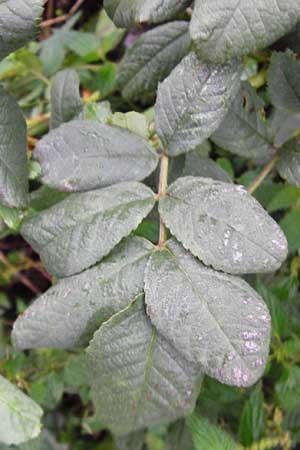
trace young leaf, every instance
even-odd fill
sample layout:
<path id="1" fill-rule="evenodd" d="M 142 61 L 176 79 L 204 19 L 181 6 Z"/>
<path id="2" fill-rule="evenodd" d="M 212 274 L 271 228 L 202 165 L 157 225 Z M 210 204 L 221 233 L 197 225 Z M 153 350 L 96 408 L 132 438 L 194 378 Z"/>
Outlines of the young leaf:
<path id="1" fill-rule="evenodd" d="M 255 90 L 247 83 L 243 83 L 242 87 L 235 99 L 228 113 L 218 129 L 211 137 L 212 141 L 219 146 L 240 156 L 247 158 L 253 158 L 259 160 L 267 160 L 271 158 L 274 152 L 272 140 L 269 138 L 266 123 L 263 116 L 264 107 L 264 103 L 258 96 Z"/>
<path id="2" fill-rule="evenodd" d="M 51 187 L 64 191 L 84 191 L 106 186 L 120 182 L 135 180 L 139 181 L 151 174 L 158 164 L 158 156 L 152 149 L 147 141 L 123 128 L 102 124 L 95 121 L 81 120 L 74 120 L 55 129 L 43 138 L 38 144 L 35 151 L 35 155 L 42 167 L 42 181 Z"/>
<path id="3" fill-rule="evenodd" d="M 269 272 L 277 270 L 285 259 L 287 254 L 287 244 L 285 236 L 275 221 L 269 216 L 258 202 L 242 187 L 205 178 L 186 177 L 179 179 L 169 187 L 167 196 L 161 198 L 159 208 L 163 219 L 173 235 L 189 250 L 206 264 L 223 271 L 234 274 L 244 273 Z"/>
<path id="4" fill-rule="evenodd" d="M 0 375 L 0 441 L 8 445 L 14 444 L 17 445 L 34 438 L 37 437 L 41 429 L 41 417 L 43 412 L 37 404 L 7 380 Z"/>
<path id="5" fill-rule="evenodd" d="M 199 389 L 199 384 L 202 377 L 197 367 L 193 364 L 188 362 L 162 337 L 158 334 L 145 313 L 142 297 L 125 310 L 114 316 L 96 332 L 87 351 L 87 358 L 91 381 L 94 403 L 100 419 L 115 433 L 120 435 L 136 431 L 155 424 L 159 424 L 171 421 L 187 414 L 193 410 Z"/>
<path id="6" fill-rule="evenodd" d="M 175 241 L 171 240 L 167 244 L 167 248 L 151 255 L 146 271 L 145 286 L 147 312 L 154 326 L 188 361 L 198 364 L 203 372 L 225 384 L 240 386 L 251 386 L 262 376 L 268 355 L 270 336 L 270 317 L 267 307 L 257 293 L 243 280 L 205 267 Z"/>
<path id="7" fill-rule="evenodd" d="M 234 57 L 240 57 L 256 49 L 265 48 L 283 36 L 295 26 L 300 18 L 300 3 L 296 0 L 279 0 L 277 3 L 272 0 L 253 0 L 250 5 L 247 0 L 196 0 L 190 28 L 191 37 L 195 42 L 200 57 L 207 61 L 222 63 Z"/>
<path id="8" fill-rule="evenodd" d="M 37 32 L 38 21 L 42 13 L 44 0 L 2 0 L 0 3 L 0 60 L 24 45 L 29 41 L 32 40 Z"/>
<path id="9" fill-rule="evenodd" d="M 155 28 L 142 34 L 135 42 L 133 46 L 128 50 L 120 65 L 118 78 L 117 80 L 122 92 L 123 97 L 131 101 L 136 101 L 140 99 L 144 101 L 147 99 L 151 100 L 155 98 L 158 83 L 166 78 L 174 67 L 177 65 L 186 54 L 190 45 L 190 39 L 188 31 L 188 22 L 182 21 L 175 21 Z"/>
<path id="10" fill-rule="evenodd" d="M 27 135 L 25 119 L 16 101 L 0 86 L 0 201 L 10 207 L 21 207 L 26 206 L 28 198 L 28 182 L 27 159 Z"/>
<path id="11" fill-rule="evenodd" d="M 240 441 L 245 447 L 249 447 L 255 442 L 257 442 L 261 439 L 266 427 L 266 417 L 264 409 L 264 396 L 262 390 L 262 386 L 260 382 L 255 388 L 249 398 L 245 403 L 243 409 L 242 415 L 239 426 L 239 437 Z"/>
<path id="12" fill-rule="evenodd" d="M 277 165 L 277 168 L 281 176 L 285 179 L 291 184 L 295 186 L 300 187 L 300 139 L 295 139 L 286 144 L 286 145 L 282 150 L 281 154 L 280 159 Z"/>
<path id="13" fill-rule="evenodd" d="M 228 434 L 219 427 L 210 423 L 210 421 L 204 417 L 194 414 L 187 419 L 188 426 L 191 432 L 196 450 L 237 450 L 237 447 L 235 443 Z"/>
<path id="14" fill-rule="evenodd" d="M 157 100 L 155 108 L 155 121 L 157 132 L 164 146 L 170 155 L 174 156 L 194 149 L 208 138 L 218 127 L 225 116 L 238 89 L 240 82 L 240 65 L 235 61 L 222 66 L 201 63 L 193 51 L 177 66 L 166 80 L 159 86 Z"/>
<path id="15" fill-rule="evenodd" d="M 161 0 L 104 0 L 104 6 L 108 15 L 118 27 L 130 28 L 131 27 L 138 23 L 143 23 L 147 22 L 152 23 L 159 23 L 173 19 L 179 13 L 189 6 L 193 2 L 190 0 L 164 0 L 163 4 Z"/>
<path id="16" fill-rule="evenodd" d="M 25 221 L 21 230 L 24 237 L 40 255 L 50 273 L 59 277 L 63 277 L 78 273 L 99 261 L 105 256 L 125 237 L 138 226 L 141 221 L 151 210 L 156 202 L 153 192 L 143 184 L 136 182 L 129 182 L 119 184 L 108 188 L 89 192 L 71 195 L 57 204 Z"/>
<path id="17" fill-rule="evenodd" d="M 105 320 L 128 306 L 143 290 L 145 266 L 153 249 L 152 244 L 142 238 L 135 237 L 126 239 L 99 265 L 78 275 L 61 280 L 33 303 L 15 322 L 12 337 L 15 343 L 19 349 L 45 348 L 61 348 L 68 349 L 87 345 L 93 334 Z"/>
<path id="18" fill-rule="evenodd" d="M 54 78 L 51 90 L 51 129 L 56 128 L 66 122 L 68 122 L 78 117 L 83 109 L 83 105 L 81 101 L 79 89 L 80 81 L 76 71 L 69 68 L 58 73 Z"/>
<path id="19" fill-rule="evenodd" d="M 295 113 L 300 113 L 300 82 L 299 78 L 300 68 L 300 62 L 292 51 L 289 50 L 284 53 L 273 53 L 268 75 L 268 88 L 271 101 L 274 106 L 285 111 Z"/>
<path id="20" fill-rule="evenodd" d="M 115 439 L 117 447 L 120 450 L 142 450 L 144 442 L 145 435 L 144 431 L 141 431 L 124 436 L 120 436 Z"/>

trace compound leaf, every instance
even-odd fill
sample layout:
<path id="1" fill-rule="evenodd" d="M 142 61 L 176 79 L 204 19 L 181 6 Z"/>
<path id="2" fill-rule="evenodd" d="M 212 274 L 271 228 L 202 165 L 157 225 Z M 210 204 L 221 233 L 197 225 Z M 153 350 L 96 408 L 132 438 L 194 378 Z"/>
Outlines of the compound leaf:
<path id="1" fill-rule="evenodd" d="M 0 60 L 12 52 L 25 45 L 26 43 L 34 38 L 37 31 L 38 21 L 42 13 L 44 0 L 2 0 L 0 3 Z"/>
<path id="2" fill-rule="evenodd" d="M 188 22 L 182 21 L 176 21 L 162 25 L 142 34 L 135 42 L 133 46 L 126 53 L 119 68 L 118 83 L 121 89 L 124 98 L 132 101 L 136 101 L 142 98 L 144 102 L 147 99 L 154 100 L 158 83 L 166 78 L 174 67 L 178 64 L 188 51 L 190 44 L 190 39 L 188 29 Z"/>
<path id="3" fill-rule="evenodd" d="M 255 90 L 247 83 L 243 83 L 242 87 L 235 99 L 228 113 L 215 133 L 211 137 L 212 141 L 219 146 L 240 156 L 247 158 L 253 158 L 259 160 L 268 160 L 274 152 L 272 141 L 269 137 L 266 122 L 263 115 L 264 111 L 264 102 L 258 96 Z"/>
<path id="4" fill-rule="evenodd" d="M 256 49 L 263 48 L 268 46 L 283 36 L 295 26 L 300 18 L 300 3 L 296 0 L 255 0 L 250 3 L 246 0 L 196 0 L 190 28 L 191 36 L 195 43 L 200 57 L 204 60 L 222 63 L 229 59 L 242 56 Z"/>
<path id="5" fill-rule="evenodd" d="M 286 257 L 287 253 L 287 244 L 285 236 L 275 221 L 269 216 L 258 202 L 243 187 L 206 178 L 186 177 L 178 180 L 172 184 L 168 190 L 168 195 L 160 199 L 160 212 L 164 221 L 171 232 L 184 246 L 207 265 L 212 265 L 215 269 L 235 274 L 244 273 L 269 272 L 277 270 Z"/>
<path id="6" fill-rule="evenodd" d="M 155 203 L 155 196 L 149 188 L 139 182 L 127 182 L 103 189 L 89 192 L 71 195 L 62 201 L 48 209 L 30 218 L 24 222 L 21 231 L 24 237 L 40 255 L 49 272 L 59 277 L 69 276 L 78 273 L 99 261 L 105 256 L 125 237 L 138 226 L 141 221 L 151 210 Z"/>
<path id="7" fill-rule="evenodd" d="M 254 384 L 263 372 L 268 354 L 270 335 L 270 318 L 266 305 L 256 292 L 243 279 L 215 271 L 202 265 L 199 261 L 181 247 L 175 240 L 167 242 L 167 248 L 151 255 L 146 271 L 145 286 L 147 312 L 154 326 L 188 361 L 199 364 L 203 372 L 225 384 L 240 386 L 248 386 Z"/>
<path id="8" fill-rule="evenodd" d="M 113 317 L 96 332 L 87 351 L 87 358 L 91 379 L 93 398 L 99 418 L 116 434 L 120 435 L 136 431 L 155 424 L 159 424 L 171 421 L 192 411 L 199 391 L 199 385 L 202 377 L 195 364 L 189 363 L 163 337 L 158 334 L 145 313 L 142 297 L 126 309 Z"/>
<path id="9" fill-rule="evenodd" d="M 10 207 L 19 207 L 26 206 L 28 198 L 28 182 L 27 159 L 27 138 L 26 123 L 22 113 L 16 101 L 0 86 L 0 201 Z"/>
<path id="10" fill-rule="evenodd" d="M 300 62 L 292 51 L 289 50 L 284 53 L 273 53 L 268 74 L 268 88 L 271 101 L 274 106 L 282 110 L 292 113 L 300 113 L 300 83 L 299 79 L 300 67 Z"/>
<path id="11" fill-rule="evenodd" d="M 240 82 L 240 65 L 235 61 L 222 65 L 203 64 L 198 59 L 193 51 L 177 66 L 166 80 L 159 86 L 157 100 L 155 108 L 155 122 L 157 132 L 165 148 L 172 157 L 194 149 L 208 138 L 218 127 L 225 116 L 238 89 Z"/>
<path id="12" fill-rule="evenodd" d="M 61 71 L 54 77 L 51 90 L 51 129 L 56 128 L 63 124 L 63 123 L 71 121 L 79 116 L 83 108 L 79 91 L 80 81 L 76 71 L 71 69 L 67 69 L 62 71 Z"/>
<path id="13" fill-rule="evenodd" d="M 41 428 L 41 419 L 43 412 L 39 406 L 35 402 L 7 380 L 0 375 L 0 430 L 1 442 L 9 445 L 13 444 L 17 445 L 34 438 L 39 435 Z"/>
<path id="14" fill-rule="evenodd" d="M 93 334 L 105 320 L 125 308 L 143 291 L 144 275 L 145 267 L 153 247 L 151 243 L 141 238 L 133 237 L 125 240 L 99 265 L 78 275 L 61 280 L 33 303 L 16 321 L 13 332 L 13 339 L 19 349 L 45 348 L 43 347 L 68 349 L 87 345 Z"/>
<path id="15" fill-rule="evenodd" d="M 300 187 L 300 139 L 294 139 L 285 145 L 282 149 L 280 155 L 280 159 L 277 165 L 277 168 L 282 178 L 286 179 L 290 184 Z"/>
<path id="16" fill-rule="evenodd" d="M 85 191 L 121 182 L 135 180 L 139 181 L 151 174 L 158 164 L 158 156 L 147 141 L 125 129 L 87 120 L 74 120 L 52 131 L 39 142 L 35 151 L 35 155 L 42 167 L 42 181 L 47 185 L 56 189 L 69 192 L 80 191 Z"/>
<path id="17" fill-rule="evenodd" d="M 174 18 L 179 13 L 189 6 L 193 2 L 190 0 L 164 0 L 164 3 L 160 0 L 104 0 L 104 6 L 108 15 L 118 27 L 130 28 L 131 27 L 138 23 L 158 23 L 168 21 Z"/>

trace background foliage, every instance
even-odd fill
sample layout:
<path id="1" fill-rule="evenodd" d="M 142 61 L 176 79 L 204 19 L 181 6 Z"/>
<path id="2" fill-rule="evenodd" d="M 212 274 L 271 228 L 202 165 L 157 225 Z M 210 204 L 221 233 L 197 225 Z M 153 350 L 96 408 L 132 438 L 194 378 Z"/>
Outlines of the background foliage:
<path id="1" fill-rule="evenodd" d="M 284 181 L 271 167 L 255 187 L 254 195 L 266 209 L 281 225 L 289 241 L 289 258 L 278 273 L 270 275 L 248 277 L 263 297 L 271 311 L 273 330 L 270 359 L 263 380 L 250 390 L 226 387 L 211 379 L 206 378 L 195 413 L 185 423 L 176 423 L 170 430 L 159 426 L 146 434 L 147 450 L 212 450 L 234 449 L 237 442 L 240 448 L 267 449 L 281 448 L 285 450 L 300 447 L 300 320 L 299 285 L 300 263 L 299 257 L 300 241 L 300 189 Z M 51 280 L 38 258 L 16 232 L 21 219 L 19 210 L 9 210 L 1 205 L 0 280 L 0 373 L 22 389 L 44 409 L 44 430 L 39 438 L 21 446 L 20 450 L 53 449 L 87 449 L 116 450 L 111 436 L 94 417 L 83 354 L 52 350 L 17 352 L 11 345 L 9 336 L 14 319 L 22 313 L 33 298 L 50 286 Z M 132 109 L 132 104 L 121 96 L 116 82 L 119 63 L 126 47 L 131 46 L 136 36 L 143 30 L 134 30 L 125 35 L 124 31 L 116 29 L 103 10 L 88 3 L 60 25 L 45 28 L 39 39 L 0 62 L 0 82 L 19 102 L 27 119 L 29 130 L 28 147 L 30 156 L 38 139 L 48 131 L 50 87 L 51 78 L 61 69 L 71 67 L 79 74 L 86 116 L 110 117 L 112 110 L 126 112 Z M 265 103 L 264 113 L 273 100 L 270 88 L 274 82 L 269 66 L 276 56 L 275 50 L 288 47 L 295 51 L 300 51 L 299 37 L 296 33 L 289 41 L 281 41 L 273 47 L 244 58 L 244 76 L 257 91 L 258 98 Z M 214 146 L 211 155 L 220 168 L 224 170 L 229 178 L 249 187 L 261 172 L 262 166 Z M 115 114 L 111 120 L 116 124 L 125 123 L 139 133 L 147 133 L 147 122 L 153 121 L 152 98 L 146 98 L 146 104 L 135 104 L 134 109 L 141 114 Z M 44 188 L 34 195 L 32 207 L 37 211 L 66 195 Z M 148 220 L 136 233 L 156 242 L 158 233 L 156 222 Z M 38 188 L 39 165 L 30 160 L 31 189 Z M 49 20 L 54 13 L 60 15 L 72 7 L 65 2 L 47 10 Z M 295 114 L 300 113 L 300 105 L 293 105 Z M 120 448 L 125 447 L 127 442 L 119 442 Z"/>

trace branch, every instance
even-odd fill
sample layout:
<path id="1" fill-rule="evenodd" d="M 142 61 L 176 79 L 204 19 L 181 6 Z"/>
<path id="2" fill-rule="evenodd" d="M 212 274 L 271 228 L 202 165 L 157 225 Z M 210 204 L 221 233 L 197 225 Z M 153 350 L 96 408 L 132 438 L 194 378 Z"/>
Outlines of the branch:
<path id="1" fill-rule="evenodd" d="M 168 175 L 169 159 L 167 155 L 163 154 L 161 157 L 160 168 L 159 189 L 158 194 L 158 198 L 160 198 L 166 195 L 168 180 Z M 161 217 L 160 218 L 159 243 L 158 244 L 159 248 L 163 248 L 165 244 L 167 235 L 165 225 Z"/>
<path id="2" fill-rule="evenodd" d="M 47 28 L 57 24 L 65 22 L 73 16 L 78 10 L 81 6 L 83 4 L 84 0 L 77 0 L 68 13 L 58 17 L 52 19 L 46 20 L 41 23 L 41 27 L 43 28 Z"/>
<path id="3" fill-rule="evenodd" d="M 22 284 L 23 284 L 36 295 L 41 294 L 41 293 L 40 289 L 31 282 L 27 277 L 27 276 L 17 271 L 16 269 L 10 262 L 3 252 L 0 252 L 0 261 L 18 278 Z"/>
<path id="4" fill-rule="evenodd" d="M 248 188 L 248 193 L 253 194 L 265 179 L 271 172 L 274 168 L 278 162 L 279 158 L 278 154 L 275 154 L 269 162 L 264 168 L 263 170 L 257 177 L 254 181 Z"/>

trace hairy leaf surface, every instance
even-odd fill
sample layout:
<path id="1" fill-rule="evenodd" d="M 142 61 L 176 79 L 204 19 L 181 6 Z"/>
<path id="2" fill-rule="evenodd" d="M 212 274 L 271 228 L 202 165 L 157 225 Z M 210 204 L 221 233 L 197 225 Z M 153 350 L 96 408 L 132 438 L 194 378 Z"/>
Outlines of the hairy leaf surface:
<path id="1" fill-rule="evenodd" d="M 27 135 L 25 119 L 16 101 L 0 86 L 0 201 L 6 205 L 12 207 L 19 207 L 26 206 L 28 197 L 28 183 L 27 160 Z"/>
<path id="2" fill-rule="evenodd" d="M 174 156 L 194 149 L 208 138 L 218 127 L 225 116 L 238 89 L 240 82 L 240 64 L 234 61 L 224 65 L 204 64 L 198 60 L 196 55 L 193 51 L 177 66 L 166 80 L 160 85 L 155 109 L 155 121 L 157 132 L 164 146 L 170 155 Z"/>
<path id="3" fill-rule="evenodd" d="M 44 0 L 1 0 L 0 5 L 0 60 L 12 52 L 25 45 L 26 43 L 34 38 L 37 31 L 38 20 L 42 13 L 42 7 L 44 3 Z"/>
<path id="4" fill-rule="evenodd" d="M 248 158 L 253 158 L 259 160 L 268 160 L 274 152 L 272 141 L 269 137 L 266 123 L 263 115 L 264 107 L 264 103 L 258 96 L 255 90 L 248 83 L 243 83 L 242 87 L 237 96 L 228 113 L 215 133 L 211 137 L 212 141 L 222 148 L 226 149 L 240 156 Z"/>
<path id="5" fill-rule="evenodd" d="M 242 273 L 269 272 L 277 270 L 286 257 L 287 253 L 287 244 L 285 236 L 275 221 L 269 216 L 258 202 L 242 187 L 205 178 L 187 177 L 181 178 L 171 185 L 168 191 L 168 195 L 160 200 L 160 214 L 173 235 L 188 249 L 207 265 L 212 265 L 215 269 L 235 274 Z"/>
<path id="6" fill-rule="evenodd" d="M 154 205 L 155 199 L 153 192 L 143 184 L 136 182 L 129 182 L 120 184 L 107 188 L 90 192 L 71 195 L 61 202 L 42 212 L 24 222 L 21 231 L 24 237 L 40 255 L 49 272 L 59 277 L 69 276 L 78 273 L 99 261 L 105 256 L 125 237 L 138 226 L 142 219 L 150 212 Z"/>
<path id="7" fill-rule="evenodd" d="M 283 36 L 294 27 L 300 18 L 300 4 L 298 0 L 254 0 L 250 2 L 246 0 L 196 0 L 190 28 L 191 35 L 196 44 L 198 53 L 204 60 L 222 63 L 229 59 L 247 54 L 256 49 L 263 48 L 268 46 Z"/>
<path id="8" fill-rule="evenodd" d="M 84 191 L 106 186 L 120 182 L 135 180 L 139 181 L 151 174 L 158 164 L 158 156 L 152 149 L 147 141 L 125 129 L 87 120 L 75 120 L 61 126 L 47 135 L 39 142 L 35 151 L 35 155 L 42 167 L 42 180 L 45 184 L 63 191 Z"/>
<path id="9" fill-rule="evenodd" d="M 67 278 L 61 280 L 40 297 L 19 317 L 14 326 L 13 339 L 19 349 L 44 348 L 59 348 L 68 349 L 87 345 L 93 334 L 105 320 L 128 306 L 143 290 L 145 267 L 154 245 L 142 238 L 134 237 L 125 240 L 99 265 L 78 275 Z"/>
<path id="10" fill-rule="evenodd" d="M 280 159 L 277 165 L 278 170 L 281 176 L 285 179 L 291 184 L 300 187 L 300 139 L 295 139 L 286 144 L 281 153 Z"/>
<path id="11" fill-rule="evenodd" d="M 108 14 L 115 24 L 119 27 L 129 28 L 138 23 L 143 23 L 147 22 L 152 23 L 159 23 L 173 19 L 179 13 L 189 6 L 193 2 L 190 0 L 164 0 L 162 3 L 162 0 L 104 0 L 104 6 Z"/>
<path id="12" fill-rule="evenodd" d="M 17 445 L 34 438 L 37 437 L 41 429 L 41 419 L 43 412 L 39 406 L 35 402 L 7 380 L 0 375 L 0 432 L 1 442 L 9 445 L 13 444 Z"/>
<path id="13" fill-rule="evenodd" d="M 188 51 L 190 44 L 190 39 L 188 30 L 189 24 L 184 21 L 175 21 L 155 28 L 142 34 L 135 42 L 133 46 L 128 50 L 119 67 L 118 83 L 122 91 L 123 97 L 132 101 L 143 100 L 151 100 L 155 98 L 158 83 L 166 78 L 174 67 L 178 64 Z"/>
<path id="14" fill-rule="evenodd" d="M 270 318 L 266 305 L 256 292 L 242 279 L 218 272 L 204 266 L 188 252 L 183 249 L 176 241 L 170 240 L 165 250 L 155 252 L 151 257 L 146 272 L 145 285 L 147 312 L 152 322 L 157 329 L 175 348 L 191 362 L 200 364 L 201 370 L 205 373 L 223 383 L 239 386 L 248 386 L 254 384 L 263 372 L 268 354 L 270 334 Z"/>
<path id="15" fill-rule="evenodd" d="M 208 157 L 204 157 L 199 155 L 199 153 L 193 151 L 188 153 L 187 152 L 183 173 L 184 176 L 205 177 L 229 183 L 232 183 L 230 176 L 213 160 Z"/>
<path id="16" fill-rule="evenodd" d="M 147 426 L 169 422 L 192 411 L 198 394 L 201 375 L 195 364 L 188 363 L 184 357 L 160 335 L 152 325 L 144 310 L 144 305 L 141 298 L 122 312 L 114 316 L 96 332 L 87 352 L 89 371 L 90 369 L 93 398 L 99 418 L 115 433 L 120 435 L 141 429 Z"/>
<path id="17" fill-rule="evenodd" d="M 268 75 L 268 85 L 269 93 L 272 104 L 278 108 L 288 112 L 300 113 L 300 81 L 299 77 L 300 69 L 300 62 L 292 51 L 288 51 L 284 53 L 273 53 Z"/>
<path id="18" fill-rule="evenodd" d="M 280 109 L 274 109 L 271 114 L 268 120 L 268 133 L 270 137 L 273 142 L 275 148 L 279 149 L 288 141 L 294 136 L 300 132 L 300 109 L 298 113 L 293 113 Z"/>
<path id="19" fill-rule="evenodd" d="M 51 128 L 53 129 L 58 127 L 64 123 L 72 120 L 78 117 L 83 108 L 79 90 L 80 81 L 76 71 L 71 69 L 67 69 L 59 72 L 54 78 L 51 90 Z"/>

